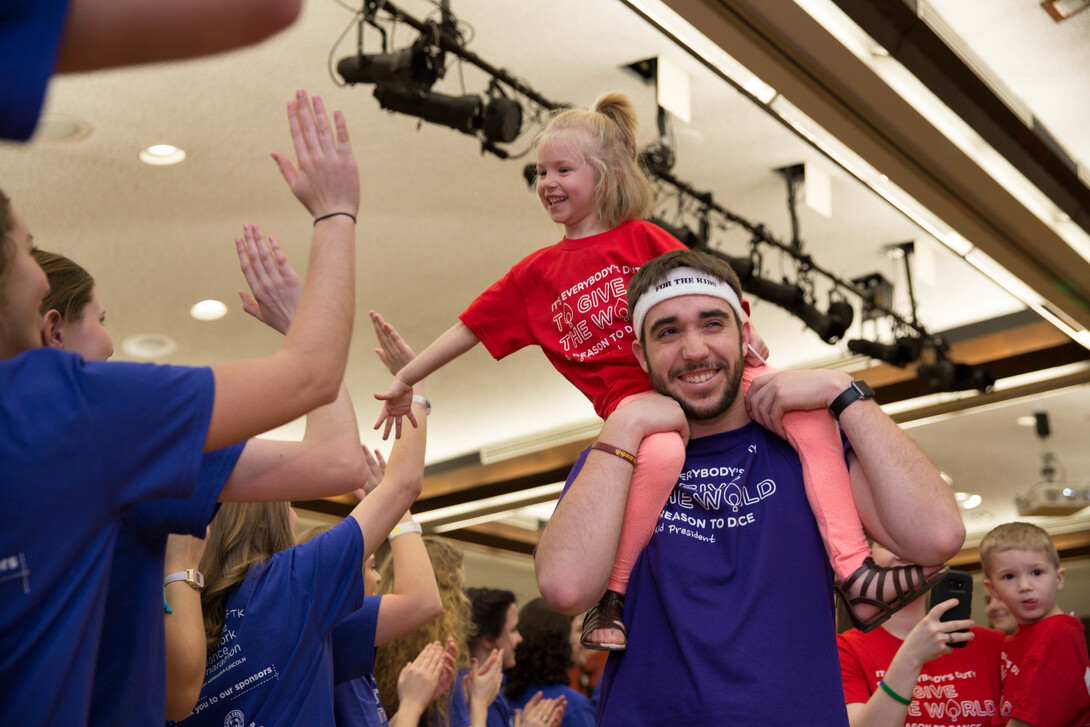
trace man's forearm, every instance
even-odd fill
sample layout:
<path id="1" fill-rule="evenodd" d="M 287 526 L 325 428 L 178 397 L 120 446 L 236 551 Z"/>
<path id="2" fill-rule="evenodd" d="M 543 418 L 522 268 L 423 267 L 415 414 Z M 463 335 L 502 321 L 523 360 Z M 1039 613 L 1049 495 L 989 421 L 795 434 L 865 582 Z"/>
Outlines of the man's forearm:
<path id="1" fill-rule="evenodd" d="M 623 459 L 593 449 L 588 455 L 583 467 L 547 524 L 536 552 L 535 563 L 539 589 L 547 603 L 555 610 L 571 615 L 581 613 L 594 604 L 604 592 L 617 550 L 624 510 L 634 466 Z M 619 410 L 607 419 L 598 440 L 633 453 L 637 452 L 643 436 L 628 424 Z"/>
<path id="2" fill-rule="evenodd" d="M 924 564 L 938 564 L 953 556 L 963 544 L 965 531 L 952 491 L 941 477 L 938 470 L 913 440 L 872 401 L 859 401 L 848 407 L 840 417 L 841 426 L 852 445 L 855 461 L 851 467 L 852 485 L 860 515 L 865 527 L 889 548 L 905 559 Z"/>

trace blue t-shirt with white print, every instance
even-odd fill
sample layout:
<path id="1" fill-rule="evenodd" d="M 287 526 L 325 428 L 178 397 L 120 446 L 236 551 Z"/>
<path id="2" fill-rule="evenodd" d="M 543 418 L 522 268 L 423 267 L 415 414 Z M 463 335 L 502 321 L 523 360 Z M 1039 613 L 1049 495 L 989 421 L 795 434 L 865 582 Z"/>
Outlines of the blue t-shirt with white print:
<path id="1" fill-rule="evenodd" d="M 122 518 L 135 503 L 158 498 L 188 497 L 196 486 L 214 395 L 212 370 L 115 362 L 84 362 L 82 357 L 53 348 L 39 348 L 0 362 L 0 679 L 0 725 L 82 725 L 88 722 L 94 666 L 99 650 L 110 565 Z M 152 634 L 132 633 L 129 638 L 153 638 Z"/>
<path id="2" fill-rule="evenodd" d="M 334 727 L 332 634 L 335 626 L 363 604 L 362 560 L 364 543 L 357 521 L 350 516 L 335 527 L 304 544 L 280 552 L 253 568 L 226 601 L 226 617 L 219 648 L 210 655 L 204 684 L 193 712 L 180 724 L 191 727 L 272 727 L 279 724 L 300 727 Z"/>

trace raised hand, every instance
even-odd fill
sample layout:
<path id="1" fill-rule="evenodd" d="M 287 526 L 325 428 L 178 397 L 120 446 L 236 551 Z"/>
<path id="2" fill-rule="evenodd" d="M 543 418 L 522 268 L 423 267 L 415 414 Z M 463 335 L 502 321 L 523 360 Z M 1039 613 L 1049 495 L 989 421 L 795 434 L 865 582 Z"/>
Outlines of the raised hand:
<path id="1" fill-rule="evenodd" d="M 562 695 L 552 699 L 543 699 L 543 693 L 539 691 L 529 700 L 522 710 L 515 710 L 514 727 L 559 727 L 563 720 L 567 704 L 566 698 Z"/>
<path id="2" fill-rule="evenodd" d="M 385 475 L 386 467 L 386 462 L 381 453 L 376 450 L 373 452 L 365 445 L 361 444 L 368 476 L 366 481 L 363 486 L 354 491 L 357 497 L 362 500 L 364 496 L 374 490 L 381 481 Z"/>
<path id="3" fill-rule="evenodd" d="M 449 692 L 457 672 L 457 658 L 458 650 L 453 638 L 449 638 L 446 647 L 443 651 L 441 673 L 439 681 L 433 698 L 436 698 Z"/>
<path id="4" fill-rule="evenodd" d="M 339 212 L 357 215 L 359 206 L 359 180 L 357 166 L 351 150 L 346 123 L 340 111 L 333 112 L 337 132 L 335 140 L 321 99 L 316 96 L 309 100 L 305 91 L 299 90 L 287 106 L 290 130 L 298 164 L 297 168 L 282 154 L 273 151 L 272 156 L 293 193 L 315 218 Z"/>
<path id="5" fill-rule="evenodd" d="M 375 431 L 385 423 L 383 435 L 384 440 L 389 437 L 391 428 L 395 428 L 395 438 L 400 438 L 402 427 L 402 416 L 407 417 L 413 427 L 417 427 L 417 422 L 411 410 L 413 391 L 412 387 L 395 377 L 392 381 L 388 390 L 381 394 L 376 394 L 375 398 L 385 402 L 379 417 L 374 426 Z"/>
<path id="6" fill-rule="evenodd" d="M 481 705 L 491 705 L 498 695 L 502 680 L 503 649 L 493 649 L 489 656 L 483 664 L 478 665 L 474 658 L 469 672 L 462 681 L 467 693 L 467 700 L 472 711 L 474 704 Z"/>
<path id="7" fill-rule="evenodd" d="M 408 663 L 400 672 L 397 683 L 398 697 L 400 703 L 418 705 L 425 708 L 436 695 L 438 686 L 443 672 L 444 651 L 438 640 L 427 645 L 412 662 Z"/>
<path id="8" fill-rule="evenodd" d="M 287 332 L 295 313 L 302 290 L 302 281 L 289 264 L 276 239 L 270 236 L 266 239 L 260 226 L 255 224 L 246 224 L 242 237 L 236 237 L 235 241 L 241 269 L 251 292 L 239 291 L 244 311 L 283 334 Z"/>
<path id="9" fill-rule="evenodd" d="M 371 310 L 369 314 L 380 346 L 374 351 L 392 375 L 396 375 L 398 371 L 413 359 L 417 355 L 401 337 L 396 330 L 375 311 Z"/>
<path id="10" fill-rule="evenodd" d="M 898 652 L 904 652 L 906 658 L 912 659 L 913 666 L 919 667 L 937 657 L 953 652 L 952 643 L 971 641 L 975 636 L 971 631 L 965 634 L 961 631 L 973 628 L 974 622 L 970 619 L 946 621 L 939 620 L 944 613 L 957 605 L 957 599 L 950 599 L 934 606 L 906 636 Z"/>

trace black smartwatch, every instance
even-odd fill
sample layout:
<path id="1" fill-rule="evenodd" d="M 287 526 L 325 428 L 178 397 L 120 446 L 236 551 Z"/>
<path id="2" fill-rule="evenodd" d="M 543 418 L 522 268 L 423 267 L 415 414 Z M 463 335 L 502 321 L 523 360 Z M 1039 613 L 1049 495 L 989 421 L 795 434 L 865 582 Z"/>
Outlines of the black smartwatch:
<path id="1" fill-rule="evenodd" d="M 873 390 L 865 381 L 859 380 L 853 380 L 850 385 L 846 390 L 836 397 L 829 407 L 829 413 L 838 421 L 840 416 L 847 407 L 858 400 L 874 398 L 875 394 Z"/>

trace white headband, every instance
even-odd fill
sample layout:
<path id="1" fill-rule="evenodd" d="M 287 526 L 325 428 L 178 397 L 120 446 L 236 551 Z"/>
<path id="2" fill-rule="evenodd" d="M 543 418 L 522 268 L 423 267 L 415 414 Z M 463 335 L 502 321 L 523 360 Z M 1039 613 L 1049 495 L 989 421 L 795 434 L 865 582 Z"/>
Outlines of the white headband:
<path id="1" fill-rule="evenodd" d="M 632 316 L 636 338 L 642 339 L 642 329 L 645 317 L 651 308 L 662 301 L 684 295 L 705 295 L 719 298 L 727 302 L 733 309 L 740 325 L 745 319 L 739 299 L 734 290 L 725 282 L 713 277 L 707 273 L 690 267 L 678 267 L 670 270 L 664 278 L 641 296 L 635 304 Z"/>

